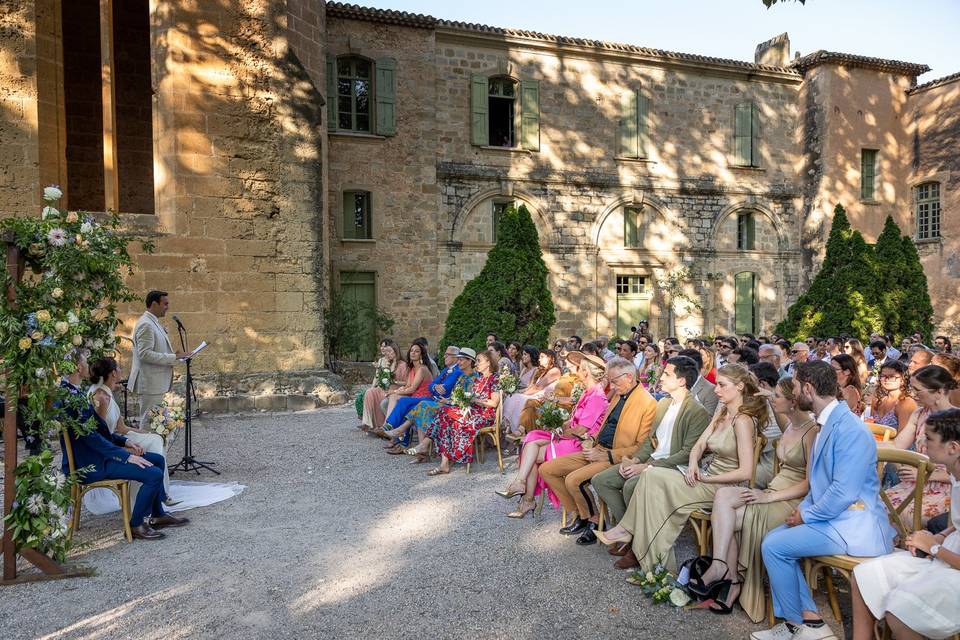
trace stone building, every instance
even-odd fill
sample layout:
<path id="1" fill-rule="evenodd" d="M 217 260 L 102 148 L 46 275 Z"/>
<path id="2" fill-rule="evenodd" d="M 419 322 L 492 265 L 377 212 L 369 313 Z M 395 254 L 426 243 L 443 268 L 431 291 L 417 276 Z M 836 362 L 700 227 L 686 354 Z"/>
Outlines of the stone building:
<path id="1" fill-rule="evenodd" d="M 42 185 L 60 184 L 71 209 L 120 212 L 128 227 L 156 239 L 154 255 L 138 255 L 133 289 L 164 288 L 173 293 L 173 308 L 195 336 L 213 344 L 199 368 L 213 393 L 317 390 L 325 364 L 322 314 L 332 289 L 380 305 L 394 317 L 401 344 L 421 334 L 437 343 L 450 302 L 481 268 L 496 236 L 496 213 L 512 202 L 527 205 L 537 225 L 557 307 L 555 334 L 623 334 L 639 319 L 649 317 L 657 334 L 665 334 L 672 318 L 679 335 L 771 330 L 817 269 L 834 204 L 840 202 L 871 241 L 889 213 L 916 238 L 930 281 L 939 325 L 957 334 L 958 230 L 948 213 L 958 208 L 958 75 L 916 86 L 926 66 L 822 51 L 792 60 L 786 33 L 758 46 L 753 63 L 441 20 L 427 16 L 309 0 L 224 0 L 214 4 L 176 0 L 7 0 L 0 24 L 0 216 L 36 210 Z M 139 308 L 132 305 L 123 330 L 129 333 Z"/>

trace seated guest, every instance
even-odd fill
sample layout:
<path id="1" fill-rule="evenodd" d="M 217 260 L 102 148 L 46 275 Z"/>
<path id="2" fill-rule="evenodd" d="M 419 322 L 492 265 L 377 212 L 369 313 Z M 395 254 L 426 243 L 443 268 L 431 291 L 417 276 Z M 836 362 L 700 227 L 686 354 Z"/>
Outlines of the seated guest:
<path id="1" fill-rule="evenodd" d="M 916 403 L 909 395 L 909 379 L 906 365 L 893 359 L 882 364 L 879 370 L 878 383 L 875 395 L 869 402 L 870 411 L 869 416 L 875 423 L 893 427 L 899 432 L 900 428 L 905 425 L 917 407 Z"/>
<path id="2" fill-rule="evenodd" d="M 508 356 L 515 365 L 515 370 L 518 376 L 522 368 L 521 365 L 521 356 L 523 345 L 516 341 L 512 341 L 507 344 L 507 352 Z"/>
<path id="3" fill-rule="evenodd" d="M 377 386 L 376 378 L 370 387 L 364 392 L 363 405 L 363 413 L 360 427 L 364 432 L 379 433 L 383 426 L 385 419 L 384 411 L 381 405 L 387 394 L 387 390 Z M 380 342 L 381 357 L 376 364 L 376 370 L 384 368 L 390 370 L 393 376 L 393 384 L 387 389 L 399 387 L 406 378 L 408 373 L 407 366 L 401 356 L 399 347 L 395 341 L 388 338 Z"/>
<path id="4" fill-rule="evenodd" d="M 520 365 L 518 383 L 518 391 L 524 391 L 532 382 L 534 377 L 538 370 L 538 366 L 540 354 L 539 350 L 532 346 L 528 345 L 521 348 Z"/>
<path id="5" fill-rule="evenodd" d="M 669 395 L 658 402 L 649 436 L 633 456 L 623 458 L 619 466 L 612 467 L 595 475 L 590 482 L 606 506 L 614 522 L 621 520 L 641 476 L 650 468 L 657 467 L 673 470 L 679 464 L 684 464 L 689 458 L 690 452 L 710 422 L 710 415 L 688 390 L 694 386 L 699 378 L 699 367 L 691 358 L 680 356 L 668 360 L 662 378 L 662 389 Z M 623 552 L 624 557 L 615 564 L 616 568 L 629 568 L 637 565 L 636 558 L 628 545 L 623 545 L 616 553 Z"/>
<path id="6" fill-rule="evenodd" d="M 654 343 L 648 343 L 642 352 L 643 356 L 642 363 L 638 369 L 638 379 L 643 387 L 649 391 L 656 386 L 660 360 L 660 348 Z"/>
<path id="7" fill-rule="evenodd" d="M 431 373 L 431 377 L 435 377 L 439 375 L 439 368 L 429 353 L 429 343 L 425 337 L 418 337 L 413 342 L 414 344 L 418 344 L 422 349 L 425 356 L 425 360 Z"/>
<path id="8" fill-rule="evenodd" d="M 408 350 L 404 368 L 408 372 L 405 383 L 401 386 L 391 388 L 386 397 L 388 401 L 388 408 L 391 414 L 400 399 L 406 397 L 427 399 L 431 397 L 431 379 L 426 350 L 417 343 L 413 343 Z M 398 428 L 384 431 L 391 443 L 387 445 L 387 452 L 391 454 L 402 454 L 405 448 L 398 438 L 402 438 L 407 430 Z"/>
<path id="9" fill-rule="evenodd" d="M 617 340 L 616 345 L 616 352 L 618 357 L 631 361 L 638 370 L 643 366 L 645 357 L 643 352 L 639 350 L 638 344 L 632 340 Z"/>
<path id="10" fill-rule="evenodd" d="M 932 350 L 921 348 L 919 348 L 912 351 L 907 365 L 908 370 L 908 374 L 912 376 L 919 369 L 931 364 L 933 358 L 936 354 L 936 352 Z"/>
<path id="11" fill-rule="evenodd" d="M 528 400 L 539 400 L 552 390 L 553 386 L 560 377 L 562 373 L 557 361 L 557 353 L 552 350 L 545 350 L 539 353 L 539 368 L 524 391 L 513 394 L 505 399 L 502 413 L 505 431 L 517 434 L 521 432 L 520 416 Z"/>
<path id="12" fill-rule="evenodd" d="M 944 353 L 952 353 L 952 344 L 951 340 L 948 336 L 940 335 L 934 338 L 934 347 L 937 352 Z"/>
<path id="13" fill-rule="evenodd" d="M 564 351 L 564 372 L 547 392 L 540 398 L 531 399 L 526 402 L 519 418 L 520 428 L 519 432 L 506 436 L 511 440 L 520 440 L 520 434 L 524 434 L 534 429 L 541 408 L 546 401 L 554 402 L 567 411 L 573 411 L 574 403 L 572 396 L 575 385 L 581 381 L 578 372 L 581 353 L 576 351 L 568 352 Z M 576 354 L 575 361 L 570 361 L 568 356 Z"/>
<path id="14" fill-rule="evenodd" d="M 768 420 L 766 424 L 761 425 L 761 432 L 766 441 L 758 463 L 755 475 L 755 486 L 759 488 L 765 488 L 774 475 L 774 461 L 776 441 L 780 438 L 786 423 L 784 418 L 772 409 L 770 399 L 774 396 L 776 387 L 780 378 L 776 369 L 768 362 L 760 362 L 748 368 L 758 379 L 759 393 L 764 399 L 767 405 L 768 413 Z"/>
<path id="15" fill-rule="evenodd" d="M 508 514 L 508 517 L 522 518 L 535 508 L 535 497 L 548 486 L 538 475 L 539 465 L 555 458 L 581 451 L 583 440 L 595 437 L 601 426 L 602 419 L 608 404 L 602 380 L 605 373 L 605 363 L 599 356 L 580 352 L 573 352 L 568 357 L 568 364 L 576 364 L 578 379 L 585 389 L 573 410 L 570 418 L 561 429 L 551 432 L 540 430 L 529 430 L 524 439 L 517 476 L 500 495 L 508 499 L 518 495 L 523 496 L 518 509 Z M 548 496 L 555 507 L 559 506 L 559 501 L 548 488 Z"/>
<path id="16" fill-rule="evenodd" d="M 87 393 L 98 416 L 103 420 L 111 434 L 117 434 L 126 437 L 126 444 L 136 445 L 144 451 L 165 457 L 165 445 L 163 437 L 155 433 L 131 428 L 127 426 L 112 392 L 119 386 L 121 370 L 115 358 L 105 357 L 97 360 L 89 368 L 91 385 Z M 89 496 L 91 500 L 96 500 L 98 492 L 103 491 L 108 500 L 112 500 L 114 494 L 108 489 L 95 489 L 84 496 L 85 505 Z M 163 464 L 163 483 L 164 491 L 169 497 L 170 483 L 166 463 Z M 167 497 L 165 504 L 172 506 L 177 503 Z"/>
<path id="17" fill-rule="evenodd" d="M 727 363 L 738 363 L 748 367 L 759 362 L 759 356 L 756 350 L 749 346 L 743 346 L 732 350 L 727 359 Z"/>
<path id="18" fill-rule="evenodd" d="M 413 420 L 409 416 L 410 412 L 422 402 L 432 400 L 436 401 L 448 397 L 462 374 L 461 370 L 457 363 L 458 347 L 450 345 L 446 348 L 444 356 L 445 367 L 441 372 L 430 384 L 430 396 L 405 396 L 397 398 L 394 408 L 388 416 L 384 425 L 384 434 L 388 431 L 391 433 L 390 437 L 399 439 L 402 444 L 409 444 L 410 436 L 409 428 L 413 424 Z M 394 424 L 399 425 L 394 429 Z"/>
<path id="19" fill-rule="evenodd" d="M 695 383 L 688 390 L 703 407 L 711 417 L 715 413 L 719 401 L 715 391 L 715 384 L 706 379 L 702 374 L 703 368 L 702 353 L 697 349 L 683 349 L 679 351 L 678 355 L 687 357 L 693 360 L 696 364 L 700 373 Z"/>
<path id="20" fill-rule="evenodd" d="M 861 415 L 863 411 L 861 392 L 862 387 L 856 362 L 852 356 L 844 353 L 840 353 L 831 357 L 830 362 L 838 377 L 839 399 L 845 400 L 851 411 L 856 415 Z"/>
<path id="21" fill-rule="evenodd" d="M 495 392 L 497 372 L 490 351 L 482 351 L 474 356 L 473 349 L 462 349 L 457 355 L 464 373 L 463 383 L 473 381 L 469 388 L 465 384 L 464 389 L 472 393 L 469 406 L 465 408 L 449 405 L 440 407 L 430 425 L 424 429 L 425 436 L 418 447 L 420 452 L 428 449 L 432 441 L 441 457 L 440 465 L 428 472 L 428 477 L 449 473 L 451 463 L 469 463 L 473 461 L 474 440 L 478 431 L 494 424 L 496 409 L 500 400 L 500 394 Z M 472 374 L 469 369 L 475 356 L 477 369 L 476 374 Z"/>
<path id="22" fill-rule="evenodd" d="M 466 393 L 474 393 L 474 385 L 481 376 L 474 369 L 477 356 L 475 350 L 468 348 L 464 348 L 459 350 L 454 354 L 460 374 L 446 395 L 422 401 L 410 411 L 407 420 L 412 422 L 419 433 L 420 444 L 415 448 L 407 448 L 404 453 L 416 457 L 416 462 L 421 463 L 428 459 L 430 448 L 430 442 L 426 437 L 426 432 L 433 424 L 441 408 L 449 405 L 449 399 L 455 389 L 459 387 Z M 485 361 L 490 362 L 489 354 Z"/>
<path id="23" fill-rule="evenodd" d="M 708 347 L 705 345 L 698 349 L 702 359 L 703 365 L 701 369 L 701 376 L 713 385 L 716 383 L 716 369 L 715 364 L 716 360 L 714 352 Z"/>
<path id="24" fill-rule="evenodd" d="M 506 346 L 501 342 L 497 341 L 486 350 L 491 354 L 496 369 L 498 373 L 507 373 L 511 375 L 516 375 L 518 371 L 515 364 L 509 355 Z"/>
<path id="25" fill-rule="evenodd" d="M 753 473 L 753 451 L 760 424 L 766 423 L 767 409 L 763 398 L 757 394 L 757 380 L 744 366 L 726 365 L 718 371 L 716 390 L 721 406 L 708 427 L 703 432 L 691 450 L 686 464 L 670 468 L 651 467 L 641 474 L 626 512 L 616 527 L 597 536 L 607 545 L 632 542 L 632 549 L 642 572 L 650 571 L 660 562 L 673 572 L 677 565 L 671 549 L 693 511 L 711 508 L 717 490 L 723 486 L 746 487 Z M 706 471 L 701 469 L 703 458 L 710 453 L 715 454 Z"/>
<path id="26" fill-rule="evenodd" d="M 958 384 L 958 387 L 951 391 L 949 395 L 952 406 L 960 406 L 960 356 L 950 353 L 937 353 L 931 363 L 940 366 L 947 370 Z"/>
<path id="27" fill-rule="evenodd" d="M 66 414 L 83 424 L 92 417 L 97 422 L 97 429 L 82 436 L 70 435 L 75 468 L 93 466 L 92 470 L 84 474 L 83 481 L 87 484 L 107 479 L 124 479 L 142 483 L 131 514 L 130 525 L 134 539 L 155 540 L 166 536 L 156 529 L 186 525 L 189 520 L 170 515 L 163 509 L 163 501 L 166 497 L 163 487 L 164 458 L 157 454 L 144 452 L 138 445 L 127 443 L 126 437 L 109 431 L 105 422 L 96 413 L 91 405 L 87 405 L 78 415 L 73 408 L 65 408 Z M 76 351 L 73 357 L 78 369 L 62 380 L 61 385 L 73 395 L 82 395 L 78 386 L 89 373 L 85 354 Z M 69 474 L 68 460 L 64 454 L 62 464 L 63 474 Z M 61 450 L 66 450 L 61 432 Z"/>
<path id="28" fill-rule="evenodd" d="M 952 487 L 952 526 L 937 536 L 921 529 L 906 538 L 906 551 L 901 550 L 860 563 L 853 571 L 852 587 L 854 640 L 873 639 L 874 621 L 883 618 L 895 638 L 948 638 L 960 632 L 960 533 L 960 413 L 960 409 L 953 408 L 931 414 L 926 421 L 927 435 L 927 453 L 933 462 L 948 470 Z M 921 551 L 928 557 L 918 557 Z"/>
<path id="29" fill-rule="evenodd" d="M 601 335 L 594 341 L 597 345 L 600 351 L 601 358 L 606 362 L 614 358 L 616 354 L 608 348 L 609 342 L 609 337 L 605 335 Z"/>
<path id="30" fill-rule="evenodd" d="M 863 345 L 857 338 L 848 338 L 844 343 L 843 349 L 844 353 L 852 357 L 856 364 L 858 377 L 862 384 L 866 384 L 869 375 L 870 369 Z"/>
<path id="31" fill-rule="evenodd" d="M 760 543 L 769 531 L 781 525 L 799 504 L 809 487 L 806 471 L 818 425 L 810 413 L 798 410 L 792 378 L 786 377 L 777 382 L 772 402 L 774 412 L 789 418 L 786 428 L 777 442 L 775 454 L 779 462 L 779 473 L 762 489 L 723 487 L 717 491 L 711 514 L 714 562 L 702 575 L 698 584 L 689 587 L 700 596 L 712 596 L 716 602 L 709 608 L 719 613 L 729 613 L 738 598 L 742 607 L 753 622 L 760 622 L 767 613 L 763 582 L 764 574 Z"/>
<path id="32" fill-rule="evenodd" d="M 879 447 L 893 447 L 901 449 L 911 449 L 928 456 L 927 433 L 927 421 L 932 413 L 954 408 L 949 399 L 949 394 L 957 384 L 946 370 L 936 365 L 929 365 L 918 370 L 910 379 L 911 392 L 920 406 L 911 416 L 907 423 L 891 442 L 879 443 Z M 923 492 L 921 523 L 926 524 L 929 519 L 947 511 L 950 503 L 951 488 L 948 470 L 940 464 L 929 476 Z M 902 464 L 896 471 L 897 483 L 885 491 L 894 507 L 898 507 L 903 501 L 912 496 L 916 485 L 916 468 Z M 901 515 L 904 523 L 912 526 L 915 505 L 911 502 Z"/>
<path id="33" fill-rule="evenodd" d="M 607 363 L 606 378 L 615 391 L 615 400 L 609 404 L 594 445 L 582 451 L 556 458 L 540 466 L 540 475 L 568 513 L 577 513 L 572 523 L 559 531 L 564 535 L 577 535 L 589 533 L 583 540 L 589 544 L 598 521 L 598 515 L 594 512 L 584 486 L 593 476 L 635 454 L 648 437 L 656 409 L 656 403 L 647 391 L 636 381 L 636 369 L 630 361 L 618 357 Z"/>
<path id="34" fill-rule="evenodd" d="M 782 638 L 832 638 L 833 634 L 820 617 L 803 572 L 803 558 L 817 556 L 843 554 L 862 557 L 872 557 L 890 552 L 895 534 L 879 496 L 876 447 L 871 433 L 847 407 L 836 400 L 838 389 L 836 374 L 827 362 L 812 361 L 798 366 L 794 380 L 794 394 L 801 410 L 813 410 L 820 426 L 808 467 L 809 491 L 796 510 L 787 517 L 784 524 L 768 533 L 762 543 L 762 555 L 770 583 L 775 615 L 786 620 L 772 629 L 751 633 L 752 640 L 778 640 Z"/>

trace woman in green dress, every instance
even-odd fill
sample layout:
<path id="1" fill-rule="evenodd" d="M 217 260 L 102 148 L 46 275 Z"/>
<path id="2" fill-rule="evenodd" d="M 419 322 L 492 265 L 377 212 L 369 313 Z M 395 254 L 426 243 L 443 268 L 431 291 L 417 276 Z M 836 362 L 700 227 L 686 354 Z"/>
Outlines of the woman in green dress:
<path id="1" fill-rule="evenodd" d="M 753 453 L 759 425 L 768 423 L 766 400 L 758 394 L 757 378 L 742 365 L 732 364 L 719 368 L 715 391 L 722 406 L 692 449 L 686 467 L 669 468 L 649 466 L 640 476 L 626 513 L 618 525 L 607 532 L 597 532 L 597 538 L 609 545 L 632 541 L 632 549 L 640 564 L 640 573 L 651 571 L 660 563 L 673 573 L 677 564 L 671 549 L 693 511 L 711 509 L 716 491 L 724 486 L 747 486 L 753 474 Z M 714 454 L 705 471 L 700 466 L 708 454 Z"/>
<path id="2" fill-rule="evenodd" d="M 781 525 L 799 504 L 809 489 L 806 470 L 817 429 L 816 421 L 809 412 L 800 410 L 793 392 L 793 378 L 784 376 L 777 384 L 771 402 L 774 411 L 785 419 L 787 425 L 774 450 L 780 469 L 765 490 L 724 486 L 717 492 L 712 511 L 713 562 L 702 576 L 703 591 L 716 597 L 710 609 L 718 613 L 730 613 L 738 597 L 742 607 L 753 622 L 761 622 L 765 616 L 764 570 L 761 549 L 762 540 L 769 531 Z"/>

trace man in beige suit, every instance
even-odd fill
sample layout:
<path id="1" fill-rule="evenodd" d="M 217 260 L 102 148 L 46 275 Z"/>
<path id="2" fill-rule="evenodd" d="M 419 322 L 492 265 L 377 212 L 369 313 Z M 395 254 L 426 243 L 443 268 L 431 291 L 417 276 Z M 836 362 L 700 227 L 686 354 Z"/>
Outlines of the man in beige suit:
<path id="1" fill-rule="evenodd" d="M 159 319 L 165 316 L 169 306 L 168 292 L 153 290 L 148 293 L 145 301 L 147 310 L 136 322 L 134 332 L 131 369 L 128 386 L 137 396 L 140 409 L 140 428 L 146 428 L 146 418 L 149 411 L 162 402 L 163 396 L 172 388 L 173 368 L 179 358 L 186 356 L 184 352 L 174 350 L 165 328 L 160 324 Z"/>

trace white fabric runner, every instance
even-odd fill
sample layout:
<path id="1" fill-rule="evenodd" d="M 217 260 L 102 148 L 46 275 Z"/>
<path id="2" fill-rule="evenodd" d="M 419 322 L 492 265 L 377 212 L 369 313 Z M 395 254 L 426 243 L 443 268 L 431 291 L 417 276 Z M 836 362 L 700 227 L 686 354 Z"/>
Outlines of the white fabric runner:
<path id="1" fill-rule="evenodd" d="M 169 512 L 177 512 L 210 505 L 226 500 L 240 494 L 247 487 L 236 482 L 221 483 L 171 480 L 170 497 L 180 504 L 164 507 Z M 102 515 L 120 510 L 119 501 L 114 493 L 108 489 L 94 489 L 84 496 L 83 505 L 85 509 L 96 515 Z M 131 501 L 135 500 L 135 494 L 131 496 Z"/>

